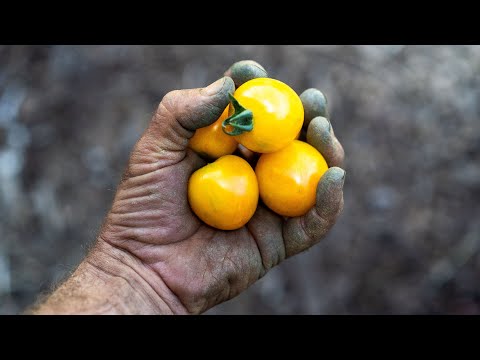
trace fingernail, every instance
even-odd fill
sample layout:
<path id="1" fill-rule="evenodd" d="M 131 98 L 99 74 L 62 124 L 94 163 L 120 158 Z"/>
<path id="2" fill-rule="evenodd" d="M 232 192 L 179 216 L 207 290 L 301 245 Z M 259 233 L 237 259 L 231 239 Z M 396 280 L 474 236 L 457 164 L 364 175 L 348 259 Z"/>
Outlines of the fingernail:
<path id="1" fill-rule="evenodd" d="M 225 83 L 227 78 L 225 77 L 224 77 L 220 79 L 211 84 L 207 87 L 203 88 L 201 92 L 206 95 L 208 96 L 212 96 L 220 92 L 223 87 Z"/>

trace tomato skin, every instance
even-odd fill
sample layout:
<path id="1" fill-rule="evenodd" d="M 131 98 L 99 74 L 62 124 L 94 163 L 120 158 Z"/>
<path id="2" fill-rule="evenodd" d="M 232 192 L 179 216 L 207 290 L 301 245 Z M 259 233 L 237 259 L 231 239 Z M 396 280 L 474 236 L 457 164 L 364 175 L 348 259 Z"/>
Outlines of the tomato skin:
<path id="1" fill-rule="evenodd" d="M 256 166 L 255 171 L 258 180 L 260 196 L 263 202 L 272 210 L 278 214 L 289 217 L 294 217 L 303 215 L 314 206 L 316 198 L 316 189 L 319 181 L 323 174 L 328 170 L 328 166 L 322 155 L 312 146 L 307 143 L 298 140 L 294 140 L 291 144 L 278 152 L 261 155 Z"/>
<path id="2" fill-rule="evenodd" d="M 220 118 L 210 125 L 196 130 L 195 133 L 189 142 L 189 147 L 196 152 L 201 155 L 211 159 L 217 159 L 222 156 L 232 154 L 235 150 L 238 144 L 235 138 L 224 133 L 222 129 L 222 123 L 228 116 L 228 105 L 220 117 Z"/>
<path id="3" fill-rule="evenodd" d="M 226 155 L 194 172 L 188 182 L 188 198 L 191 208 L 198 217 L 207 224 L 215 228 L 223 230 L 235 230 L 245 225 L 253 215 L 257 207 L 259 196 L 258 183 L 254 171 L 247 161 L 235 155 Z"/>
<path id="4" fill-rule="evenodd" d="M 253 130 L 235 136 L 236 140 L 245 147 L 252 151 L 260 153 L 268 153 L 278 151 L 292 142 L 300 131 L 302 127 L 304 119 L 304 111 L 302 103 L 299 97 L 294 90 L 284 83 L 278 80 L 269 78 L 256 78 L 244 83 L 235 91 L 234 96 L 241 106 L 253 112 Z M 233 104 L 230 105 L 229 115 L 234 114 L 234 109 Z"/>

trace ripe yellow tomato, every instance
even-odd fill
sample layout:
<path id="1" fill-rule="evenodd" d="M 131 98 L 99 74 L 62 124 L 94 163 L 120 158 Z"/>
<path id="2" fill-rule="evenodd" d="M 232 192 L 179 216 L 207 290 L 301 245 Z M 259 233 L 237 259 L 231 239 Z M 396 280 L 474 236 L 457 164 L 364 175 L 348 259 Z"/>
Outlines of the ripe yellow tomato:
<path id="1" fill-rule="evenodd" d="M 212 159 L 216 159 L 225 155 L 232 154 L 235 150 L 237 146 L 237 141 L 231 136 L 224 133 L 222 129 L 222 123 L 228 116 L 228 106 L 217 121 L 210 125 L 196 130 L 195 133 L 189 142 L 189 147 L 201 155 Z"/>
<path id="2" fill-rule="evenodd" d="M 230 117 L 223 122 L 223 128 L 225 132 L 235 137 L 238 142 L 252 151 L 260 153 L 268 153 L 277 151 L 283 148 L 293 141 L 302 128 L 304 117 L 304 110 L 300 98 L 293 89 L 279 80 L 268 78 L 257 78 L 246 82 L 239 87 L 231 98 L 229 113 Z"/>
<path id="3" fill-rule="evenodd" d="M 259 186 L 260 196 L 264 203 L 272 210 L 278 214 L 289 217 L 301 216 L 314 206 L 316 198 L 316 189 L 319 181 L 323 174 L 328 170 L 328 166 L 323 156 L 312 146 L 304 142 L 295 139 L 292 143 L 278 152 L 261 155 L 256 166 L 255 171 Z"/>
<path id="4" fill-rule="evenodd" d="M 248 222 L 255 212 L 258 203 L 259 193 L 257 180 L 254 171 L 247 161 L 235 155 L 226 155 L 207 165 L 194 172 L 189 180 L 188 187 L 188 198 L 191 208 L 198 217 L 207 224 L 218 229 L 225 230 L 232 230 L 240 228 Z"/>

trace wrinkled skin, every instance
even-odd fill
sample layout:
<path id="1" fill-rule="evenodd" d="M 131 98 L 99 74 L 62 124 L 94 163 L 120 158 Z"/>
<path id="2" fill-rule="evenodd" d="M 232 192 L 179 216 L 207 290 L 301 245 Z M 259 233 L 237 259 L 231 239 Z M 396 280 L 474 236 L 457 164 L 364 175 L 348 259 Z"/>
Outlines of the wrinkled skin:
<path id="1" fill-rule="evenodd" d="M 327 150 L 327 161 L 331 167 L 322 178 L 317 189 L 317 204 L 305 216 L 286 220 L 260 204 L 254 216 L 246 226 L 236 231 L 220 231 L 203 224 L 190 209 L 187 199 L 187 183 L 190 176 L 195 170 L 205 165 L 204 161 L 188 147 L 188 140 L 196 129 L 212 123 L 219 117 L 229 102 L 228 93 L 233 93 L 236 86 L 253 77 L 266 76 L 266 72 L 256 62 L 248 61 L 235 64 L 225 73 L 232 77 L 224 77 L 206 88 L 174 91 L 166 95 L 161 102 L 149 126 L 135 146 L 123 178 L 118 188 L 113 204 L 100 233 L 99 241 L 136 257 L 136 265 L 146 269 L 144 278 L 157 292 L 174 313 L 200 314 L 213 306 L 237 295 L 263 276 L 271 268 L 290 256 L 300 253 L 321 240 L 334 224 L 343 207 L 343 185 L 345 173 L 340 167 L 343 160 L 343 150 L 330 129 L 320 126 L 310 129 L 309 136 L 311 143 Z"/>

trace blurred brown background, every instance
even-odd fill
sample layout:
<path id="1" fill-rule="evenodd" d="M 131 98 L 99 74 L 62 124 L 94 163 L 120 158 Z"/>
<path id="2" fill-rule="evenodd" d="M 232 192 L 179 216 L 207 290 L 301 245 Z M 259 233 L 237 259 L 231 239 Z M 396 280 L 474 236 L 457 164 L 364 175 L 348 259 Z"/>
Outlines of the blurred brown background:
<path id="1" fill-rule="evenodd" d="M 47 290 L 78 263 L 89 243 L 93 241 L 112 200 L 115 188 L 132 147 L 164 94 L 174 89 L 204 86 L 217 79 L 235 60 L 250 59 L 260 62 L 272 76 L 290 84 L 299 94 L 308 87 L 317 87 L 328 96 L 332 124 L 347 153 L 345 209 L 340 221 L 322 243 L 276 268 L 241 296 L 208 312 L 214 314 L 379 314 L 480 313 L 480 46 L 185 46 L 0 46 L 0 314 L 18 313 L 33 302 L 39 292 Z"/>

